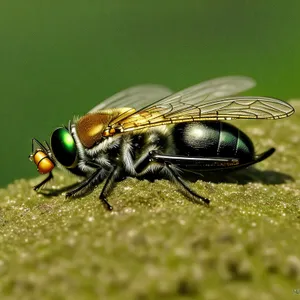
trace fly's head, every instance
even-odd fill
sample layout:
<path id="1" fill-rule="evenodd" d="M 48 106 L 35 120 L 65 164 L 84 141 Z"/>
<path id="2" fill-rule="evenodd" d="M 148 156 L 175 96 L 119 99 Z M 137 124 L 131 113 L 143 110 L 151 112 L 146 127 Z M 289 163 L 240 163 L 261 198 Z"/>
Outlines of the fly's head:
<path id="1" fill-rule="evenodd" d="M 132 113 L 133 109 L 129 108 L 119 108 L 117 109 L 110 109 L 92 113 L 88 113 L 72 124 L 70 123 L 68 127 L 60 127 L 54 130 L 51 137 L 49 146 L 46 141 L 44 145 L 34 138 L 32 141 L 32 153 L 29 157 L 30 160 L 34 162 L 40 174 L 45 174 L 50 173 L 55 166 L 63 167 L 75 174 L 85 172 L 81 169 L 79 161 L 84 162 L 90 154 L 95 152 L 98 153 L 98 150 L 92 150 L 95 146 L 100 144 L 104 150 L 110 143 L 109 138 L 114 136 L 118 131 L 109 125 L 111 121 L 116 121 L 119 116 L 122 115 Z"/>
<path id="2" fill-rule="evenodd" d="M 29 157 L 30 160 L 34 162 L 37 167 L 38 173 L 45 174 L 50 173 L 57 164 L 59 164 L 68 169 L 71 169 L 76 167 L 78 163 L 78 152 L 76 144 L 72 135 L 68 129 L 64 127 L 60 127 L 55 129 L 51 137 L 50 143 L 50 147 L 46 141 L 44 145 L 34 138 L 32 141 L 32 153 Z"/>

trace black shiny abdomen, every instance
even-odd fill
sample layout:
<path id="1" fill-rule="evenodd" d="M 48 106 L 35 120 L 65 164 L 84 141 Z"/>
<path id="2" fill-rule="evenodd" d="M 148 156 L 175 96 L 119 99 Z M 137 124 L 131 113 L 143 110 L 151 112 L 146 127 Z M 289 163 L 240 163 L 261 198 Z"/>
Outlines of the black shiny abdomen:
<path id="1" fill-rule="evenodd" d="M 213 121 L 202 121 L 204 122 L 186 123 L 181 123 L 174 125 L 173 134 L 176 150 L 176 154 L 181 155 L 215 157 L 227 157 L 240 158 L 241 162 L 248 162 L 254 158 L 254 147 L 252 142 L 248 136 L 234 126 L 228 123 Z"/>

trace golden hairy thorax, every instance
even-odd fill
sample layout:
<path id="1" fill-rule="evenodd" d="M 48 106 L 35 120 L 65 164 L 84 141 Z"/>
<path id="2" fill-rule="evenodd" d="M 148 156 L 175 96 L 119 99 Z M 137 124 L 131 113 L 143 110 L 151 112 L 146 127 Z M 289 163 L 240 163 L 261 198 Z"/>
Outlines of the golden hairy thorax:
<path id="1" fill-rule="evenodd" d="M 99 111 L 100 112 L 90 113 L 85 115 L 79 119 L 76 125 L 77 134 L 80 140 L 84 147 L 88 148 L 92 148 L 96 143 L 100 141 L 102 137 L 105 137 L 113 135 L 110 131 L 110 125 L 115 124 L 120 120 L 125 118 L 135 112 L 135 110 L 131 108 L 126 108 L 121 108 L 105 110 Z"/>

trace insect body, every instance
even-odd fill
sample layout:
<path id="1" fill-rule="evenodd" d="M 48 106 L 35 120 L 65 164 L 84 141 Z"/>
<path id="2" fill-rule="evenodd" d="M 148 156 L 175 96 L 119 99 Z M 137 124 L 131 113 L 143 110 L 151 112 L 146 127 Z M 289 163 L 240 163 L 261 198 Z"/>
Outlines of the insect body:
<path id="1" fill-rule="evenodd" d="M 276 150 L 272 148 L 257 156 L 252 142 L 248 136 L 231 124 L 223 122 L 223 120 L 240 119 L 277 119 L 289 116 L 295 111 L 288 103 L 273 98 L 246 96 L 231 96 L 255 86 L 252 78 L 237 76 L 230 76 L 207 81 L 173 94 L 165 87 L 153 85 L 144 85 L 131 88 L 117 94 L 108 99 L 77 120 L 70 122 L 69 127 L 56 128 L 51 137 L 50 146 L 45 142 L 45 146 L 33 138 L 31 159 L 35 162 L 41 174 L 49 173 L 48 177 L 34 188 L 38 191 L 53 177 L 52 169 L 57 165 L 84 179 L 80 183 L 64 188 L 67 197 L 82 197 L 94 190 L 101 182 L 105 182 L 99 197 L 108 208 L 113 209 L 106 199 L 115 181 L 126 176 L 141 178 L 149 175 L 156 176 L 161 175 L 170 179 L 190 198 L 195 202 L 203 202 L 208 204 L 209 200 L 191 190 L 180 175 L 183 171 L 199 174 L 206 171 L 233 170 L 243 168 L 263 160 L 271 155 Z M 60 191 L 53 191 L 52 194 L 56 194 Z"/>

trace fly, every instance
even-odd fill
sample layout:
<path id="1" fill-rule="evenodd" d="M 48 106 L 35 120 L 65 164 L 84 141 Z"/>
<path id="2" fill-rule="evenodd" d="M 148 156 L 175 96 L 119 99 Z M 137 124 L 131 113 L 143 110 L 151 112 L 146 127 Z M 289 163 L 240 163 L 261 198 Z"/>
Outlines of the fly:
<path id="1" fill-rule="evenodd" d="M 70 122 L 68 127 L 60 127 L 54 130 L 50 139 L 50 146 L 46 141 L 43 145 L 37 139 L 32 139 L 32 153 L 30 157 L 41 174 L 48 174 L 47 178 L 33 188 L 42 193 L 44 185 L 53 178 L 52 169 L 57 166 L 83 178 L 81 182 L 65 187 L 60 190 L 49 190 L 50 196 L 66 191 L 66 197 L 82 197 L 92 192 L 100 183 L 105 182 L 99 197 L 109 210 L 113 209 L 107 198 L 117 180 L 126 176 L 142 178 L 148 175 L 168 177 L 192 202 L 209 204 L 209 200 L 193 191 L 179 174 L 186 172 L 198 174 L 207 171 L 212 172 L 242 169 L 268 158 L 276 150 L 272 148 L 260 154 L 256 153 L 251 139 L 243 132 L 236 127 L 224 121 L 236 119 L 279 119 L 287 117 L 294 113 L 293 107 L 287 103 L 275 98 L 256 96 L 232 96 L 254 87 L 255 83 L 253 79 L 241 76 L 229 76 L 206 81 L 173 94 L 167 87 L 156 85 L 143 85 L 133 87 L 118 93 L 96 106 L 85 115 Z"/>

